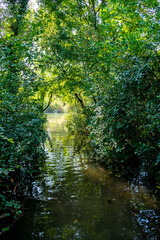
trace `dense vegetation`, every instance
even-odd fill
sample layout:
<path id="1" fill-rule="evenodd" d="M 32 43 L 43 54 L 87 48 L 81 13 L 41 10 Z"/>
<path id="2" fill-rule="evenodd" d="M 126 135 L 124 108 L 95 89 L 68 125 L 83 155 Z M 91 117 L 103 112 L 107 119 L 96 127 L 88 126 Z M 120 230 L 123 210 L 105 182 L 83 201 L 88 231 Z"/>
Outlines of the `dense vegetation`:
<path id="1" fill-rule="evenodd" d="M 159 42 L 160 30 L 159 26 L 160 10 L 159 2 L 155 0 L 151 1 L 101 0 L 40 0 L 38 8 L 30 10 L 27 8 L 28 0 L 8 0 L 1 9 L 2 17 L 1 26 L 2 30 L 0 39 L 1 43 L 1 50 L 0 115 L 0 147 L 1 151 L 0 162 L 1 212 L 4 208 L 6 213 L 17 211 L 18 205 L 15 197 L 17 185 L 23 178 L 28 178 L 37 166 L 39 158 L 43 151 L 42 143 L 45 139 L 43 110 L 50 105 L 53 96 L 62 97 L 64 102 L 68 102 L 77 109 L 73 116 L 75 128 L 81 127 L 89 136 L 89 140 L 94 150 L 96 159 L 102 162 L 113 170 L 119 172 L 123 175 L 131 175 L 135 172 L 146 171 L 149 178 L 153 180 L 158 188 L 160 184 L 160 127 L 159 123 L 160 109 L 160 97 L 159 93 L 160 85 L 160 47 Z M 44 106 L 45 96 L 49 99 L 45 108 Z"/>
<path id="2" fill-rule="evenodd" d="M 160 83 L 159 64 L 160 60 L 159 37 L 160 32 L 159 27 L 159 20 L 160 14 L 158 1 L 117 1 L 113 0 L 105 1 L 97 1 L 93 0 L 89 1 L 78 0 L 72 1 L 47 1 L 43 0 L 41 3 L 39 13 L 35 15 L 35 24 L 39 30 L 39 45 L 41 49 L 42 64 L 41 73 L 51 86 L 51 90 L 66 97 L 72 102 L 74 98 L 83 112 L 83 123 L 86 118 L 85 127 L 88 129 L 90 141 L 94 149 L 97 159 L 122 174 L 130 176 L 136 171 L 137 173 L 142 170 L 148 172 L 148 177 L 154 181 L 158 186 L 160 179 L 160 174 L 159 167 L 160 163 L 159 146 L 160 129 L 159 120 L 160 107 L 159 94 Z M 77 114 L 82 111 L 77 110 L 75 117 L 78 126 L 82 125 Z"/>
<path id="3" fill-rule="evenodd" d="M 8 230 L 6 223 L 10 222 L 11 223 L 21 214 L 19 198 L 17 197 L 22 194 L 20 189 L 24 189 L 27 180 L 33 176 L 37 170 L 40 159 L 43 155 L 43 145 L 46 135 L 44 131 L 45 116 L 42 114 L 43 106 L 39 96 L 39 90 L 42 84 L 42 80 L 36 73 L 34 64 L 36 57 L 36 48 L 33 41 L 33 33 L 30 29 L 31 26 L 29 22 L 31 17 L 29 11 L 27 14 L 27 5 L 28 1 L 15 1 L 9 0 L 1 7 L 2 19 L 1 25 L 0 52 L 1 63 L 0 82 L 0 204 L 1 228 L 3 232 Z"/>

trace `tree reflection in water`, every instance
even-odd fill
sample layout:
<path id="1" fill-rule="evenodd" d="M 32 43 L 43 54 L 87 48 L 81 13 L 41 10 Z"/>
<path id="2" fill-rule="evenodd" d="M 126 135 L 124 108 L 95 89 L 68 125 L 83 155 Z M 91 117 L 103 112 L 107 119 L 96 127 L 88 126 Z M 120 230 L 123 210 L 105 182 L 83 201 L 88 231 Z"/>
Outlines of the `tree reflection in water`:
<path id="1" fill-rule="evenodd" d="M 33 183 L 32 196 L 34 198 L 27 201 L 25 206 L 26 210 L 24 215 L 17 224 L 16 227 L 9 237 L 10 240 L 63 240 L 75 240 L 79 239 L 84 240 L 128 240 L 133 239 L 137 240 L 146 239 L 159 239 L 160 233 L 159 227 L 160 223 L 160 214 L 159 205 L 155 199 L 142 187 L 137 187 L 133 185 L 129 186 L 119 179 L 115 177 L 99 166 L 88 163 L 88 154 L 89 150 L 87 145 L 83 144 L 83 136 L 78 136 L 76 142 L 82 144 L 82 148 L 76 147 L 74 135 L 68 137 L 67 130 L 64 126 L 64 114 L 48 114 L 48 126 L 49 138 L 46 144 L 46 150 L 48 153 L 48 157 L 43 167 L 38 180 Z"/>

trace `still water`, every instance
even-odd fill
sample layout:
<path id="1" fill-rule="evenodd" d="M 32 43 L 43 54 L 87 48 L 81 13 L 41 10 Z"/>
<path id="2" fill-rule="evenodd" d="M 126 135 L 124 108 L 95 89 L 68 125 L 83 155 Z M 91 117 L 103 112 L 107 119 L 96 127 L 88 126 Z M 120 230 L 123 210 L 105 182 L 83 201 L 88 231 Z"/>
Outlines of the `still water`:
<path id="1" fill-rule="evenodd" d="M 156 240 L 160 239 L 160 205 L 154 196 L 143 187 L 125 183 L 112 175 L 100 166 L 91 164 L 88 152 L 88 147 L 83 142 L 83 136 L 76 137 L 72 136 L 68 137 L 67 130 L 64 125 L 64 114 L 48 114 L 48 127 L 49 138 L 46 144 L 46 149 L 48 156 L 41 170 L 41 174 L 37 180 L 33 183 L 32 190 L 29 197 L 24 206 L 24 215 L 17 223 L 15 228 L 9 237 L 9 240 L 76 240 L 144 240 L 151 239 Z M 81 150 L 78 146 L 82 146 Z"/>

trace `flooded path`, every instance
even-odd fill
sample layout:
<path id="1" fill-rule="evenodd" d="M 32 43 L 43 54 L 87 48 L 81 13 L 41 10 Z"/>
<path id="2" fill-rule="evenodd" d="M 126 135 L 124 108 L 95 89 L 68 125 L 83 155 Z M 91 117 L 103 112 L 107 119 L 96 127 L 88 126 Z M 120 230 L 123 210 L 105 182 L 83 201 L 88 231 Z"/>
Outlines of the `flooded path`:
<path id="1" fill-rule="evenodd" d="M 15 228 L 9 236 L 9 240 L 79 240 L 77 239 L 86 240 L 144 240 L 151 239 L 156 240 L 160 239 L 160 206 L 155 197 L 148 192 L 145 188 L 133 185 L 129 186 L 119 179 L 113 176 L 101 167 L 87 163 L 87 147 L 83 147 L 82 151 L 78 153 L 76 148 L 74 136 L 68 138 L 67 131 L 63 124 L 64 118 L 64 114 L 48 114 L 48 123 L 49 139 L 46 144 L 46 151 L 48 151 L 48 157 L 44 165 L 41 170 L 41 174 L 37 180 L 33 184 L 31 196 L 33 198 L 28 199 L 25 205 L 24 215 L 17 223 Z M 77 141 L 82 141 L 80 135 Z"/>

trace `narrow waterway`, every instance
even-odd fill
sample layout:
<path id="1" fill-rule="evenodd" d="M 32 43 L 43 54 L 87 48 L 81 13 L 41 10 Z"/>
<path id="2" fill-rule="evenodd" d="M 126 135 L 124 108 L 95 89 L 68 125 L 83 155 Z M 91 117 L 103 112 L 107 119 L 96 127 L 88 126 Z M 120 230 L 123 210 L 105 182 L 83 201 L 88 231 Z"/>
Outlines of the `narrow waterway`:
<path id="1" fill-rule="evenodd" d="M 48 114 L 48 126 L 49 138 L 46 144 L 46 149 L 48 156 L 41 170 L 41 174 L 37 180 L 33 184 L 31 194 L 24 206 L 24 215 L 17 223 L 15 228 L 9 236 L 9 240 L 79 240 L 142 240 L 152 239 L 156 240 L 160 239 L 160 205 L 154 196 L 142 186 L 128 185 L 124 182 L 109 173 L 104 169 L 97 165 L 92 165 L 90 161 L 88 163 L 88 148 L 83 142 L 83 136 L 72 136 L 68 137 L 67 130 L 64 126 L 64 114 Z M 82 150 L 78 147 L 83 145 Z"/>

